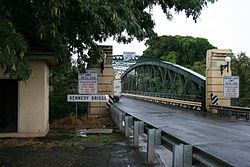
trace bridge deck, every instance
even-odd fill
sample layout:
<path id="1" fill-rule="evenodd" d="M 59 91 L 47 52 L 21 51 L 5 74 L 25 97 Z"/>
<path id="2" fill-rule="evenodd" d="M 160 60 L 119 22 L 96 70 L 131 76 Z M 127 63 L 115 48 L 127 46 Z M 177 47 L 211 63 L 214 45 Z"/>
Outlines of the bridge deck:
<path id="1" fill-rule="evenodd" d="M 250 122 L 245 120 L 235 120 L 235 118 L 225 118 L 219 117 L 215 115 L 206 114 L 201 112 L 187 111 L 170 108 L 164 106 L 142 101 L 126 98 L 122 98 L 120 102 L 115 104 L 117 107 L 123 110 L 131 115 L 172 135 L 177 137 L 182 140 L 197 147 L 198 148 L 207 152 L 235 166 L 239 167 L 243 167 L 250 166 Z"/>

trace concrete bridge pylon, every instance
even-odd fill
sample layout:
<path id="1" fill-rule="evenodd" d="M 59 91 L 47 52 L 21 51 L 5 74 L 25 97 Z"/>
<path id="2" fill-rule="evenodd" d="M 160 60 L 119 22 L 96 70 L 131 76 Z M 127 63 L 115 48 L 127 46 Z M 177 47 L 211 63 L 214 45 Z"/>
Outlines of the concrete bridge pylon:
<path id="1" fill-rule="evenodd" d="M 230 98 L 225 98 L 224 95 L 224 77 L 227 76 L 231 76 L 231 63 L 229 62 L 227 67 L 224 65 L 227 65 L 225 58 L 231 55 L 232 51 L 229 49 L 211 49 L 207 51 L 206 56 L 206 108 L 208 112 L 212 112 L 209 106 L 212 102 L 211 97 L 213 96 L 217 96 L 218 98 L 218 102 L 217 100 L 218 105 L 229 106 L 230 106 Z"/>
<path id="2" fill-rule="evenodd" d="M 101 61 L 94 65 L 92 69 L 94 69 L 97 71 L 98 75 L 98 94 L 101 95 L 113 95 L 113 82 L 114 78 L 113 74 L 112 57 L 113 49 L 112 45 L 99 45 L 99 46 L 103 51 L 105 54 L 105 55 Z M 106 103 L 94 102 L 90 102 L 89 104 L 88 115 L 89 117 L 94 116 L 107 115 L 109 114 L 108 110 L 107 105 Z"/>

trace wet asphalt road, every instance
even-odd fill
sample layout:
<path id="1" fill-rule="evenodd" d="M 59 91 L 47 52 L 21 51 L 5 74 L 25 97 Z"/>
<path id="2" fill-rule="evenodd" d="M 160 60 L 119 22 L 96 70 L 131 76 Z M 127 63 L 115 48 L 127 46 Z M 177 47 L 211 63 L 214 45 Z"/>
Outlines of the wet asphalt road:
<path id="1" fill-rule="evenodd" d="M 125 98 L 123 97 L 118 104 L 116 102 L 116 106 L 133 116 L 170 134 L 182 140 L 223 160 L 234 166 L 239 167 L 250 167 L 250 121 L 246 121 L 245 119 L 240 119 L 236 120 L 235 117 L 230 118 L 228 117 L 220 117 L 216 115 L 206 114 L 197 111 L 179 110 L 156 104 L 133 99 Z"/>

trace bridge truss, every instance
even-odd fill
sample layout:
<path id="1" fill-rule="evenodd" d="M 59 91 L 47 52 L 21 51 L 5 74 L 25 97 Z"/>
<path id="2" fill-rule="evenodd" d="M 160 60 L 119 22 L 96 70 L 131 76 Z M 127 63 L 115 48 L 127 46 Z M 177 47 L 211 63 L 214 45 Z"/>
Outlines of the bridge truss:
<path id="1" fill-rule="evenodd" d="M 122 81 L 122 92 L 125 93 L 135 94 L 149 96 L 153 96 L 174 99 L 189 101 L 200 102 L 202 103 L 202 108 L 201 110 L 205 111 L 205 81 L 206 81 L 205 77 L 191 70 L 186 68 L 169 62 L 161 61 L 142 61 L 132 66 L 125 71 L 121 77 Z"/>

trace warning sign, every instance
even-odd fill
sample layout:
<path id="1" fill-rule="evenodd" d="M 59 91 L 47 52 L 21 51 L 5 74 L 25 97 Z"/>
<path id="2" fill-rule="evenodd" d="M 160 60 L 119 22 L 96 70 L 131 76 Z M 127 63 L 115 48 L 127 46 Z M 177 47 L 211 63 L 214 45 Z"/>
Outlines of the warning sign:
<path id="1" fill-rule="evenodd" d="M 98 90 L 97 88 L 98 82 L 97 77 L 98 75 L 96 70 L 86 70 L 86 72 L 82 74 L 79 74 L 78 77 L 78 93 L 81 94 L 97 94 Z"/>
<path id="2" fill-rule="evenodd" d="M 231 98 L 238 98 L 239 96 L 239 77 L 237 76 L 225 76 L 224 79 L 224 97 Z"/>
<path id="3" fill-rule="evenodd" d="M 78 86 L 79 94 L 97 94 L 97 80 L 79 80 L 78 82 L 79 88 Z"/>
<path id="4" fill-rule="evenodd" d="M 98 78 L 97 79 L 98 76 L 97 71 L 92 69 L 90 70 L 86 70 L 85 73 L 79 74 L 78 75 L 78 80 L 97 80 Z"/>

